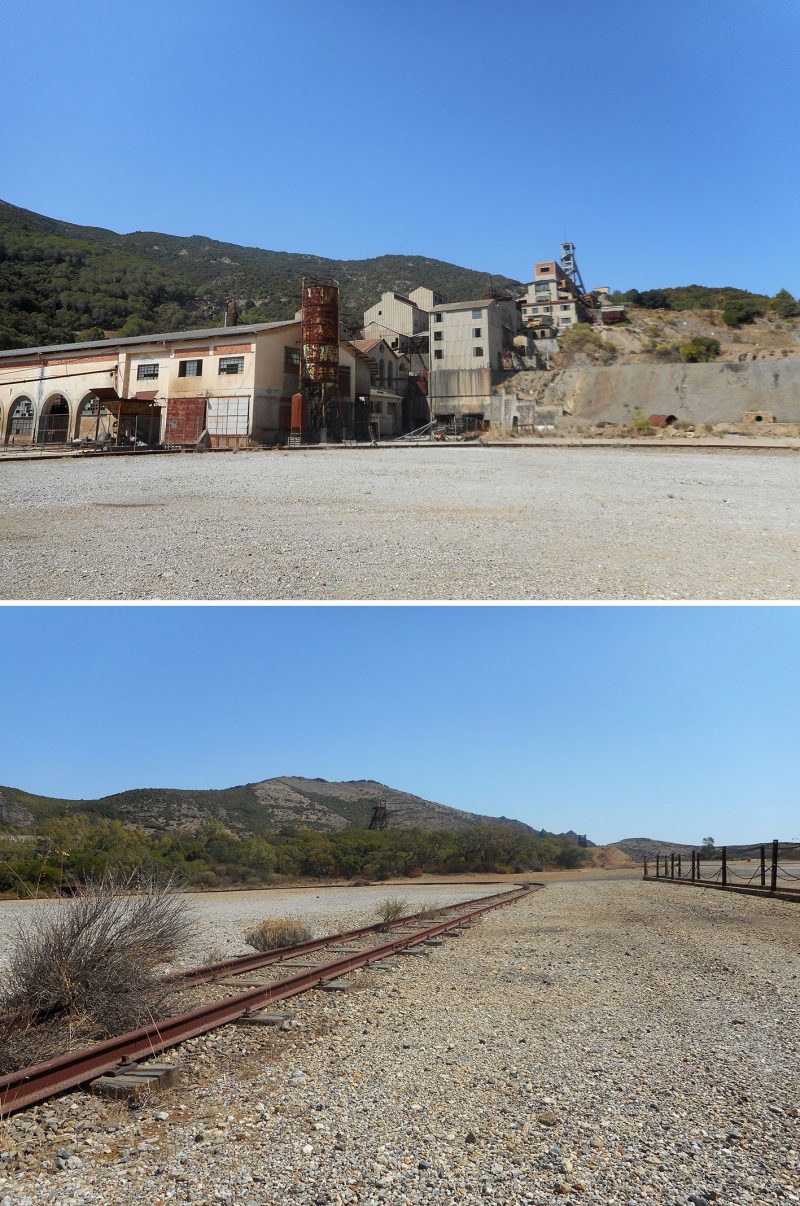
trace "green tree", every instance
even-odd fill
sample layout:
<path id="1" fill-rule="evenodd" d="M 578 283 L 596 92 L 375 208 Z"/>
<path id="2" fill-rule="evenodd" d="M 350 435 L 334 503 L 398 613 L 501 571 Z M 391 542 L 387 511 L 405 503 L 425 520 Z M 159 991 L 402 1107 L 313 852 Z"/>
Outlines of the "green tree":
<path id="1" fill-rule="evenodd" d="M 786 319 L 800 316 L 800 302 L 797 301 L 790 292 L 785 289 L 781 289 L 770 302 L 770 309 L 774 311 L 780 318 Z"/>

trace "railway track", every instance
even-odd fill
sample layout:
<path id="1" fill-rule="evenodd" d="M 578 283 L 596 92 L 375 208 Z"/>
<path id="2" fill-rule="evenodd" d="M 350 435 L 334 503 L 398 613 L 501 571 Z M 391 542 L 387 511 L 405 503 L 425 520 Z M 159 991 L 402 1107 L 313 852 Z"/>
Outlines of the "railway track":
<path id="1" fill-rule="evenodd" d="M 263 1007 L 340 980 L 345 974 L 438 939 L 487 914 L 521 900 L 542 885 L 528 886 L 442 908 L 419 930 L 420 914 L 408 916 L 388 925 L 375 924 L 272 951 L 226 960 L 176 974 L 171 978 L 188 986 L 222 980 L 227 984 L 262 970 L 275 978 L 244 982 L 240 991 L 179 1014 L 160 1019 L 138 1029 L 0 1077 L 0 1118 L 106 1075 L 120 1073 L 180 1043 L 261 1011 Z M 337 957 L 327 962 L 304 964 L 297 960 L 326 950 Z M 388 940 L 366 945 L 368 937 L 392 935 Z"/>

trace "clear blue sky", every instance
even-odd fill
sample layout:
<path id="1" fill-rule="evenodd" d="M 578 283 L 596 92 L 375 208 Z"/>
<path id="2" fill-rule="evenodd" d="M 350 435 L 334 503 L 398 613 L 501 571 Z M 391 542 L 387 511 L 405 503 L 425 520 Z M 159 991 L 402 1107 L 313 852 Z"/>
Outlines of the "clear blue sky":
<path id="1" fill-rule="evenodd" d="M 641 835 L 696 843 L 709 833 L 722 842 L 800 838 L 800 609 L 790 607 L 514 608 L 509 607 L 49 608 L 0 607 L 0 783 L 67 798 L 91 797 L 137 786 L 222 787 L 289 773 L 331 779 L 372 778 L 455 807 L 518 818 L 552 831 L 573 828 L 600 842 Z"/>
<path id="2" fill-rule="evenodd" d="M 84 0 L 7 0 L 3 24 L 3 86 L 0 101 L 0 196 L 24 207 L 82 224 L 208 236 L 262 247 L 347 258 L 416 253 L 527 281 L 534 260 L 557 256 L 562 239 L 575 241 L 586 284 L 644 288 L 693 283 L 800 292 L 800 240 L 796 219 L 800 165 L 796 151 L 800 114 L 800 4 L 795 0 L 570 0 L 557 6 L 514 0 L 495 6 L 480 0 L 241 0 L 231 7 L 209 0 L 141 0 L 135 5 Z"/>

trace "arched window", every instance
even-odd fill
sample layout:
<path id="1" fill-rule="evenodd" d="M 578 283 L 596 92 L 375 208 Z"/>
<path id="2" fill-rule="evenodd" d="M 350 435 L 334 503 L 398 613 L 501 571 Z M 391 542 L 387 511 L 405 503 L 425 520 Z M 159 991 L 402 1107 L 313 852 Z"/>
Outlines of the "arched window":
<path id="1" fill-rule="evenodd" d="M 13 442 L 17 439 L 26 440 L 31 438 L 33 433 L 34 409 L 32 400 L 25 395 L 14 400 L 9 409 L 8 426 L 6 434 L 6 442 Z"/>

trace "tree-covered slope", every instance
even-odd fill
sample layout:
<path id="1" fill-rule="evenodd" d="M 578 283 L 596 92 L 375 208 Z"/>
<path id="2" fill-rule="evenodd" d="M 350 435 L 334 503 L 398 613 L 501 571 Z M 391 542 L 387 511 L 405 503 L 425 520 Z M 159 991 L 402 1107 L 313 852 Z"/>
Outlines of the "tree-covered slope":
<path id="1" fill-rule="evenodd" d="M 300 305 L 300 281 L 304 274 L 336 277 L 342 288 L 342 318 L 347 323 L 360 323 L 364 309 L 375 302 L 386 289 L 404 293 L 425 284 L 455 301 L 486 293 L 489 274 L 418 256 L 388 255 L 366 260 L 340 260 L 240 246 L 199 236 L 180 237 L 150 232 L 121 234 L 95 227 L 83 227 L 27 211 L 0 201 L 0 348 L 58 343 L 113 334 L 131 335 L 219 324 L 226 301 L 236 300 L 241 320 L 252 322 L 291 318 Z M 506 277 L 493 277 L 495 286 L 518 285 Z"/>
<path id="2" fill-rule="evenodd" d="M 484 825 L 512 826 L 528 833 L 536 832 L 521 822 L 471 813 L 432 802 L 370 780 L 341 782 L 293 777 L 280 777 L 221 790 L 141 788 L 91 800 L 70 800 L 40 796 L 10 787 L 0 787 L 0 830 L 29 834 L 52 817 L 87 815 L 134 825 L 154 832 L 196 828 L 210 821 L 219 822 L 238 835 L 305 829 L 329 831 L 368 827 L 375 804 L 386 802 L 392 828 L 456 829 Z"/>

